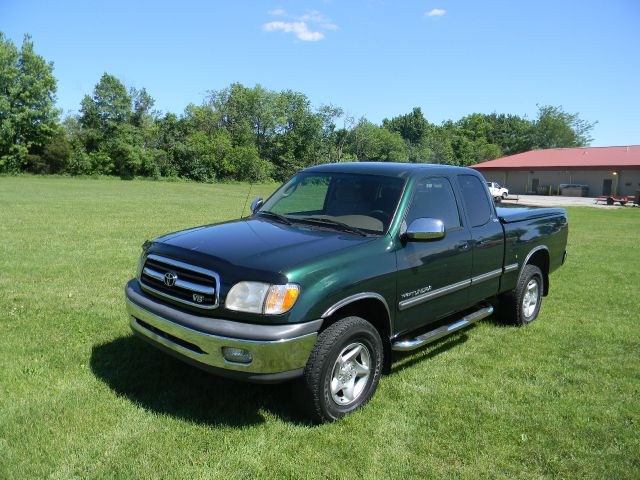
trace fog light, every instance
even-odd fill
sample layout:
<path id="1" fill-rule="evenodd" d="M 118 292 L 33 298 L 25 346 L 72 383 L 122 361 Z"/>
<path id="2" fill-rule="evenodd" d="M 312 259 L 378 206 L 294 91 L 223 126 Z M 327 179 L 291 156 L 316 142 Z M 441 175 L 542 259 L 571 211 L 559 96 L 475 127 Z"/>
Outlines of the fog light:
<path id="1" fill-rule="evenodd" d="M 253 358 L 251 352 L 245 349 L 233 347 L 222 347 L 222 352 L 224 357 L 226 361 L 237 363 L 248 364 L 252 362 Z"/>

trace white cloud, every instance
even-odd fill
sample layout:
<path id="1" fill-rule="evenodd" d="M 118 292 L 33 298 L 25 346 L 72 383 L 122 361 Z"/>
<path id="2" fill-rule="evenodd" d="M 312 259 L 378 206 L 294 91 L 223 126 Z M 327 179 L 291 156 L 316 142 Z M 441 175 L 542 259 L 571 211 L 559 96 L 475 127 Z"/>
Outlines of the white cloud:
<path id="1" fill-rule="evenodd" d="M 299 39 L 305 41 L 318 41 L 324 39 L 324 34 L 319 31 L 311 31 L 306 22 L 298 21 L 300 22 L 293 22 L 273 21 L 263 25 L 263 29 L 268 32 L 280 30 L 286 33 L 292 33 Z"/>
<path id="2" fill-rule="evenodd" d="M 430 11 L 425 13 L 425 16 L 432 17 L 440 17 L 446 14 L 446 10 L 437 8 L 435 8 Z"/>
<path id="3" fill-rule="evenodd" d="M 305 41 L 318 41 L 325 38 L 325 32 L 329 30 L 336 30 L 338 27 L 329 17 L 316 10 L 311 10 L 300 16 L 287 15 L 284 9 L 279 8 L 268 12 L 271 15 L 284 16 L 288 21 L 273 21 L 263 24 L 263 30 L 269 32 L 280 31 L 293 34 L 300 40 Z"/>
<path id="4" fill-rule="evenodd" d="M 317 24 L 321 28 L 329 30 L 333 30 L 337 29 L 337 25 L 335 25 L 329 17 L 316 10 L 312 10 L 299 17 L 299 20 L 307 22 L 311 22 Z"/>

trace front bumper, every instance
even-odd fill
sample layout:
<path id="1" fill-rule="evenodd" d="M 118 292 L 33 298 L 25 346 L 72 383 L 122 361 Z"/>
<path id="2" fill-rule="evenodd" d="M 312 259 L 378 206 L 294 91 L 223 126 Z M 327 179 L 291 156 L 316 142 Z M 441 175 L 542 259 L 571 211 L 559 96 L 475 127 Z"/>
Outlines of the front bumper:
<path id="1" fill-rule="evenodd" d="M 252 382 L 275 383 L 295 378 L 301 375 L 317 337 L 322 320 L 293 325 L 263 325 L 247 324 L 186 313 L 150 298 L 141 291 L 137 280 L 131 280 L 125 289 L 127 310 L 130 316 L 130 325 L 135 334 L 160 349 L 189 363 L 219 375 Z M 223 356 L 222 347 L 241 348 L 250 351 L 254 359 L 247 364 L 228 361 Z M 230 331 L 235 336 L 227 336 Z"/>

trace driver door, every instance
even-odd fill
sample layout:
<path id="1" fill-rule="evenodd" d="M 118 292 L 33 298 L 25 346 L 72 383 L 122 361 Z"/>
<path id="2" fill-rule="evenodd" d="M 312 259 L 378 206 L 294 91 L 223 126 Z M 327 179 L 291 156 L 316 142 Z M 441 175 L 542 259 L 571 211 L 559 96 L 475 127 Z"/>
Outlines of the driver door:
<path id="1" fill-rule="evenodd" d="M 439 176 L 429 176 L 418 180 L 415 184 L 411 204 L 404 219 L 403 232 L 416 218 L 435 218 L 443 221 L 445 228 L 445 236 L 441 239 L 425 241 L 403 241 L 403 247 L 396 251 L 398 272 L 397 282 L 396 327 L 397 333 L 404 333 L 438 320 L 466 307 L 468 303 L 468 287 L 470 282 L 472 263 L 471 234 L 463 223 L 455 193 L 448 178 Z"/>

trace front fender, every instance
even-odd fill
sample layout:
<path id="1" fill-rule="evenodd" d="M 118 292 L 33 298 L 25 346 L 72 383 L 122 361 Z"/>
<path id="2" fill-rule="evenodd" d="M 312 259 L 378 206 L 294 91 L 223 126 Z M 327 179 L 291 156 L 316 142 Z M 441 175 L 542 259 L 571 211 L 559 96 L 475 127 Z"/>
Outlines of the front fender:
<path id="1" fill-rule="evenodd" d="M 301 284 L 301 296 L 290 313 L 289 321 L 294 323 L 316 318 L 325 318 L 341 307 L 358 299 L 371 298 L 377 299 L 386 306 L 388 316 L 393 323 L 396 297 L 396 257 L 394 245 L 389 237 L 382 237 L 381 239 L 356 249 L 340 253 L 297 269 L 287 274 L 289 281 Z"/>

